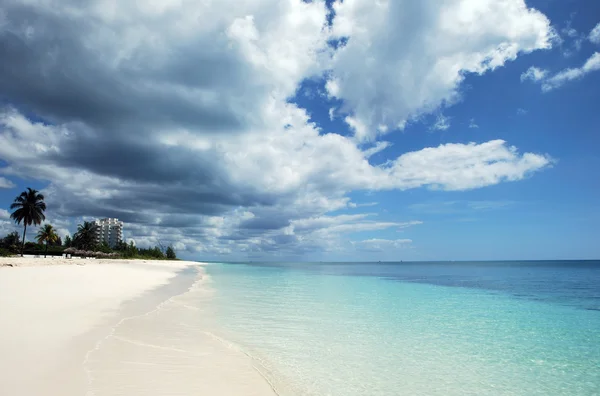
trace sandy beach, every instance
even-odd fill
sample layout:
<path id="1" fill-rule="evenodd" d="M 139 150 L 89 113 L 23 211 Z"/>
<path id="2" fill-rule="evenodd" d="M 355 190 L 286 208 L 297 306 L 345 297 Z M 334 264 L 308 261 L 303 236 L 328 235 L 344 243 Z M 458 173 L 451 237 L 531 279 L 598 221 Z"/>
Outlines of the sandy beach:
<path id="1" fill-rule="evenodd" d="M 201 264 L 179 261 L 70 260 L 63 259 L 4 258 L 0 260 L 0 395 L 46 395 L 50 396 L 89 395 L 182 395 L 187 394 L 224 395 L 273 395 L 274 391 L 255 368 L 247 356 L 213 336 L 203 328 L 208 316 L 203 315 L 210 296 L 202 287 L 206 278 Z M 177 276 L 186 270 L 187 276 Z"/>

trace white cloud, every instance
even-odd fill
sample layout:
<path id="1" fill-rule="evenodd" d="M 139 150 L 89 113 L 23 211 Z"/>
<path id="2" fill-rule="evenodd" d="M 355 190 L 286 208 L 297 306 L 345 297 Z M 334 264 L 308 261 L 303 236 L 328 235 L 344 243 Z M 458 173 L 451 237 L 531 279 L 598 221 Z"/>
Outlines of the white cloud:
<path id="1" fill-rule="evenodd" d="M 467 203 L 468 207 L 474 210 L 491 210 L 503 208 L 510 206 L 515 203 L 511 201 L 469 201 Z"/>
<path id="2" fill-rule="evenodd" d="M 598 23 L 592 30 L 589 35 L 588 37 L 591 42 L 595 44 L 600 44 L 600 23 Z"/>
<path id="3" fill-rule="evenodd" d="M 500 140 L 481 144 L 451 144 L 407 153 L 382 167 L 369 165 L 365 153 L 360 151 L 350 139 L 335 135 L 320 135 L 309 126 L 293 127 L 283 133 L 248 135 L 242 140 L 220 141 L 221 158 L 210 153 L 236 188 L 232 194 L 252 188 L 277 196 L 276 205 L 271 207 L 251 206 L 246 210 L 228 210 L 219 216 L 184 214 L 181 208 L 165 206 L 154 200 L 158 193 L 174 187 L 160 183 L 144 185 L 51 164 L 20 136 L 19 124 L 28 137 L 43 134 L 58 147 L 64 147 L 71 135 L 64 133 L 64 127 L 53 127 L 30 123 L 20 115 L 13 113 L 2 118 L 10 133 L 1 135 L 5 139 L 0 146 L 0 155 L 12 164 L 6 171 L 25 175 L 37 174 L 53 183 L 44 192 L 52 205 L 51 212 L 66 213 L 84 203 L 99 216 L 106 211 L 131 210 L 132 215 L 144 214 L 141 225 L 127 221 L 127 236 L 146 247 L 162 239 L 163 244 L 178 243 L 193 254 L 256 254 L 261 251 L 279 252 L 332 251 L 341 244 L 340 235 L 362 231 L 372 231 L 390 228 L 402 229 L 422 223 L 418 221 L 400 222 L 379 221 L 365 214 L 332 216 L 323 215 L 329 211 L 355 206 L 344 195 L 351 190 L 409 189 L 424 186 L 448 190 L 461 190 L 475 188 L 510 180 L 518 180 L 548 165 L 550 161 L 547 157 L 531 154 L 520 155 Z M 264 218 L 280 218 L 287 227 L 241 232 L 244 222 Z M 119 205 L 131 194 L 137 194 L 140 187 L 145 188 L 141 199 L 148 200 L 143 208 L 115 208 L 113 202 Z M 38 154 L 37 162 L 29 160 Z M 263 147 L 253 141 L 263 141 Z M 190 225 L 181 226 L 180 220 Z M 192 187 L 202 189 L 202 184 Z M 119 217 L 129 212 L 120 212 Z"/>
<path id="4" fill-rule="evenodd" d="M 578 68 L 572 68 L 566 69 L 554 75 L 543 80 L 542 85 L 542 91 L 547 92 L 562 86 L 567 82 L 580 79 L 592 72 L 600 70 L 600 53 L 596 52 L 588 59 L 582 67 Z"/>
<path id="5" fill-rule="evenodd" d="M 142 246 L 162 241 L 202 255 L 241 254 L 294 254 L 339 248 L 341 235 L 392 228 L 401 229 L 421 222 L 388 222 L 365 214 L 330 216 L 332 211 L 363 206 L 351 204 L 348 194 L 354 191 L 404 190 L 421 187 L 448 190 L 465 190 L 521 179 L 552 164 L 549 156 L 530 153 L 521 154 L 501 140 L 478 143 L 441 145 L 394 156 L 379 166 L 369 161 L 391 145 L 372 138 L 403 126 L 418 115 L 433 113 L 457 99 L 465 73 L 485 73 L 526 52 L 550 46 L 548 19 L 519 0 L 477 1 L 372 2 L 364 0 L 336 1 L 333 37 L 348 37 L 348 44 L 335 51 L 328 47 L 327 9 L 323 1 L 280 0 L 199 2 L 188 0 L 169 2 L 33 0 L 27 2 L 7 0 L 2 5 L 16 16 L 3 22 L 1 40 L 15 36 L 11 46 L 0 40 L 0 51 L 19 50 L 4 57 L 0 89 L 13 103 L 22 103 L 45 122 L 33 121 L 20 108 L 0 110 L 0 158 L 7 163 L 1 174 L 48 181 L 46 193 L 51 219 L 63 230 L 71 230 L 82 216 L 115 216 L 127 221 L 126 235 Z M 332 114 L 346 120 L 354 132 L 354 138 L 324 130 L 311 122 L 307 112 L 289 101 L 304 79 L 327 76 L 326 92 L 344 102 Z M 67 79 L 62 72 L 66 63 L 72 72 Z"/>
<path id="6" fill-rule="evenodd" d="M 386 141 L 379 141 L 372 147 L 368 149 L 363 152 L 365 157 L 365 158 L 369 158 L 375 154 L 380 152 L 391 146 L 391 143 Z"/>
<path id="7" fill-rule="evenodd" d="M 528 112 L 528 110 L 522 108 L 518 108 L 517 111 L 517 115 L 522 116 L 527 114 Z"/>
<path id="8" fill-rule="evenodd" d="M 335 108 L 330 108 L 328 112 L 329 116 L 329 118 L 332 122 L 335 118 Z"/>
<path id="9" fill-rule="evenodd" d="M 501 66 L 523 53 L 550 48 L 554 33 L 547 18 L 537 10 L 528 8 L 523 0 L 498 0 L 398 1 L 348 0 L 334 3 L 333 36 L 349 38 L 347 44 L 334 53 L 330 67 L 330 78 L 332 89 L 328 89 L 329 94 L 343 100 L 345 110 L 352 116 L 348 119 L 365 126 L 363 134 L 357 134 L 358 139 L 373 140 L 378 132 L 377 126 L 383 124 L 393 130 L 397 125 L 456 102 L 461 96 L 460 85 L 468 73 L 482 74 Z"/>
<path id="10" fill-rule="evenodd" d="M 376 202 L 358 203 L 349 202 L 348 205 L 349 208 L 353 208 L 366 207 L 376 206 L 380 203 Z"/>
<path id="11" fill-rule="evenodd" d="M 369 239 L 364 241 L 351 242 L 355 247 L 356 249 L 369 252 L 383 252 L 388 251 L 391 249 L 396 249 L 409 247 L 413 241 L 410 239 L 398 239 L 394 240 L 380 239 Z"/>
<path id="12" fill-rule="evenodd" d="M 10 220 L 10 212 L 9 212 L 5 209 L 0 208 L 0 220 Z"/>
<path id="13" fill-rule="evenodd" d="M 423 224 L 423 222 L 421 221 L 408 221 L 410 222 L 406 222 L 398 224 L 397 226 L 400 230 L 414 226 Z"/>
<path id="14" fill-rule="evenodd" d="M 561 47 L 563 56 L 567 58 L 570 57 L 581 50 L 582 45 L 586 38 L 583 34 L 580 33 L 574 28 L 572 26 L 574 14 L 571 14 L 570 19 L 566 22 L 566 26 L 562 29 L 561 28 L 561 33 L 564 38 L 557 36 L 556 43 Z"/>
<path id="15" fill-rule="evenodd" d="M 544 79 L 545 79 L 548 74 L 548 71 L 532 66 L 525 72 L 521 74 L 521 82 L 529 80 L 536 82 L 540 81 Z"/>
<path id="16" fill-rule="evenodd" d="M 413 211 L 420 213 L 440 215 L 460 215 L 462 216 L 471 214 L 474 212 L 482 212 L 502 209 L 513 205 L 516 203 L 512 201 L 497 200 L 499 201 L 460 201 L 439 201 L 419 203 L 410 205 L 409 208 Z"/>
<path id="17" fill-rule="evenodd" d="M 591 57 L 587 59 L 583 66 L 576 68 L 567 68 L 553 75 L 551 75 L 546 71 L 533 66 L 526 72 L 521 75 L 521 81 L 530 80 L 537 83 L 540 83 L 543 91 L 546 92 L 556 89 L 571 81 L 578 80 L 595 71 L 600 70 L 600 52 L 595 52 Z"/>
<path id="18" fill-rule="evenodd" d="M 416 186 L 428 186 L 433 189 L 454 190 L 466 190 L 496 184 L 502 181 L 513 181 L 522 179 L 532 172 L 539 170 L 551 165 L 552 161 L 548 156 L 526 153 L 520 156 L 515 147 L 507 147 L 503 140 L 495 140 L 480 144 L 447 144 L 434 148 L 427 148 L 419 151 L 403 154 L 390 165 L 388 182 L 396 188 L 405 189 L 412 188 Z"/>
<path id="19" fill-rule="evenodd" d="M 431 127 L 432 130 L 439 130 L 444 131 L 450 128 L 451 124 L 450 123 L 450 118 L 445 116 L 441 114 L 437 116 L 436 121 Z"/>
<path id="20" fill-rule="evenodd" d="M 480 127 L 479 126 L 476 122 L 475 119 L 470 119 L 469 124 L 469 126 L 468 127 L 472 129 L 476 129 Z"/>
<path id="21" fill-rule="evenodd" d="M 570 26 L 567 27 L 562 29 L 562 33 L 567 36 L 573 38 L 578 36 L 578 34 L 577 30 L 576 30 Z"/>
<path id="22" fill-rule="evenodd" d="M 334 79 L 328 79 L 325 85 L 325 88 L 329 96 L 333 97 L 337 97 L 339 95 L 340 89 L 338 80 Z"/>
<path id="23" fill-rule="evenodd" d="M 3 177 L 0 177 L 0 188 L 7 189 L 14 188 L 15 186 L 15 184 L 11 181 Z"/>
<path id="24" fill-rule="evenodd" d="M 366 140 L 366 137 L 373 133 L 369 129 L 369 127 L 361 121 L 354 117 L 348 116 L 345 117 L 345 121 L 354 133 L 358 140 Z"/>

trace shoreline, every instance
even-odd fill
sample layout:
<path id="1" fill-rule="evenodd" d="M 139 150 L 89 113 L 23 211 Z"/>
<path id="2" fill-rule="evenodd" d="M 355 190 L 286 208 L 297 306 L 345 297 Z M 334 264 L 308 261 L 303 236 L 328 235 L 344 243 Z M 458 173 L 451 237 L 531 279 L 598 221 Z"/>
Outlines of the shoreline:
<path id="1" fill-rule="evenodd" d="M 14 395 L 44 394 L 49 396 L 90 395 L 99 396 L 119 393 L 126 389 L 129 395 L 163 395 L 180 392 L 185 394 L 197 392 L 215 394 L 274 395 L 272 391 L 261 376 L 253 369 L 251 361 L 237 351 L 218 345 L 207 336 L 205 326 L 210 320 L 209 315 L 200 313 L 210 311 L 210 296 L 202 263 L 181 261 L 153 260 L 87 260 L 28 258 L 0 258 L 0 393 Z"/>

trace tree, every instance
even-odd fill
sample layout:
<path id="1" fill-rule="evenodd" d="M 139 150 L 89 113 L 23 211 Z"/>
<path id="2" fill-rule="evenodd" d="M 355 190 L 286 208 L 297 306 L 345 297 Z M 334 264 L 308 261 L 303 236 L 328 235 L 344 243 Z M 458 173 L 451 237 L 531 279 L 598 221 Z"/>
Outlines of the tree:
<path id="1" fill-rule="evenodd" d="M 2 247 L 8 250 L 12 253 L 18 253 L 21 245 L 20 234 L 16 231 L 10 233 L 5 237 L 1 240 L 1 243 Z"/>
<path id="2" fill-rule="evenodd" d="M 122 241 L 117 242 L 116 246 L 115 246 L 114 250 L 118 251 L 123 252 L 127 251 L 128 247 L 127 243 L 121 240 Z"/>
<path id="3" fill-rule="evenodd" d="M 29 225 L 40 225 L 45 219 L 44 211 L 46 210 L 46 205 L 44 201 L 44 196 L 36 190 L 29 188 L 14 199 L 13 205 L 11 203 L 10 209 L 15 211 L 10 215 L 17 225 L 22 223 L 23 221 L 24 227 L 21 250 L 21 255 L 22 257 L 25 244 L 25 239 L 27 227 Z"/>
<path id="4" fill-rule="evenodd" d="M 172 260 L 176 259 L 176 255 L 175 251 L 172 246 L 168 246 L 166 250 L 166 256 L 167 258 Z"/>
<path id="5" fill-rule="evenodd" d="M 97 226 L 93 222 L 89 222 L 85 221 L 83 224 L 79 224 L 77 231 L 74 235 L 73 239 L 73 243 L 78 249 L 87 250 L 91 250 L 95 246 L 96 242 L 96 230 Z"/>
<path id="6" fill-rule="evenodd" d="M 44 256 L 46 259 L 48 249 L 48 245 L 56 242 L 60 237 L 57 235 L 53 226 L 49 224 L 45 224 L 39 231 L 36 237 L 37 241 L 41 244 L 45 242 L 45 249 Z"/>
<path id="7" fill-rule="evenodd" d="M 73 243 L 72 238 L 67 234 L 64 241 L 64 247 L 67 248 L 71 247 Z"/>
<path id="8" fill-rule="evenodd" d="M 62 247 L 63 243 L 62 238 L 59 236 L 57 236 L 57 240 L 53 243 L 52 242 L 52 246 L 55 246 Z"/>
<path id="9" fill-rule="evenodd" d="M 100 245 L 96 246 L 96 250 L 105 253 L 112 253 L 113 251 L 110 247 L 106 241 L 102 241 L 102 242 Z"/>

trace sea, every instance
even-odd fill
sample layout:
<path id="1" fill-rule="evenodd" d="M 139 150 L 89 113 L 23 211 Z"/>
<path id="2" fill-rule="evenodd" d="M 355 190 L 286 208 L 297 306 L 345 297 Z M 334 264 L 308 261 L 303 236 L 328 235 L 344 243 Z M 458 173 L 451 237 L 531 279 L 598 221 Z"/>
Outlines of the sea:
<path id="1" fill-rule="evenodd" d="M 253 366 L 279 395 L 293 396 L 490 395 L 557 396 L 600 395 L 600 261 L 499 261 L 491 262 L 307 263 L 211 263 L 205 268 L 209 278 L 212 333 L 252 359 Z"/>

